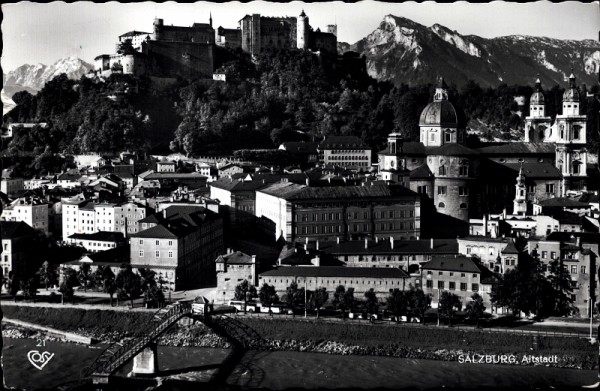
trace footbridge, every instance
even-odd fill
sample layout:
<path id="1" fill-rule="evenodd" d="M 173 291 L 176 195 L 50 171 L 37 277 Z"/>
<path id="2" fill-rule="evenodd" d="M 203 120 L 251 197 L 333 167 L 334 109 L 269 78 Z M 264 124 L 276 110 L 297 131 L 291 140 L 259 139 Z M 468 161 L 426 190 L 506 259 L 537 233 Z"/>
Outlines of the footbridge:
<path id="1" fill-rule="evenodd" d="M 114 343 L 104 350 L 90 366 L 82 370 L 81 377 L 83 381 L 91 379 L 94 384 L 108 384 L 110 377 L 129 361 L 134 359 L 134 373 L 136 365 L 136 360 L 145 361 L 144 366 L 150 370 L 142 373 L 153 373 L 157 366 L 156 342 L 162 334 L 181 319 L 185 317 L 191 317 L 202 322 L 214 332 L 227 340 L 231 345 L 234 352 L 244 351 L 260 340 L 260 335 L 246 325 L 228 316 L 226 311 L 208 311 L 208 305 L 202 307 L 200 312 L 191 302 L 178 302 L 158 310 L 141 337 L 131 339 Z M 231 354 L 226 361 L 232 361 L 236 358 L 237 354 Z M 221 378 L 224 374 L 216 377 Z"/>

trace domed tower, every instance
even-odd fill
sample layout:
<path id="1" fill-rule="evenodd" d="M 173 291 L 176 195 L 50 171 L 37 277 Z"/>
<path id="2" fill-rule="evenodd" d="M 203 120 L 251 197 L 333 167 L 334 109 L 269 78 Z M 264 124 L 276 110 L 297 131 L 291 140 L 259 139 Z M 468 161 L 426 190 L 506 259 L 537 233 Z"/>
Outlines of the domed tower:
<path id="1" fill-rule="evenodd" d="M 434 96 L 433 102 L 427 105 L 421 114 L 419 122 L 420 132 L 420 141 L 426 146 L 439 146 L 451 143 L 459 143 L 461 144 L 465 142 L 464 131 L 458 128 L 458 120 L 455 108 L 448 100 L 447 91 L 447 87 L 443 79 L 439 77 Z"/>
<path id="2" fill-rule="evenodd" d="M 297 20 L 297 28 L 296 26 L 297 34 L 297 49 L 305 49 L 308 47 L 309 37 L 308 38 L 309 30 L 309 19 L 305 13 L 303 9 Z"/>
<path id="3" fill-rule="evenodd" d="M 515 197 L 513 204 L 513 214 L 518 215 L 525 215 L 527 211 L 526 192 L 525 178 L 523 174 L 523 165 L 522 163 L 517 178 Z"/>
<path id="4" fill-rule="evenodd" d="M 586 169 L 587 163 L 586 134 L 586 115 L 580 115 L 580 99 L 579 92 L 576 86 L 575 76 L 572 73 L 569 78 L 569 85 L 563 96 L 562 114 L 556 116 L 557 141 L 556 142 L 556 166 L 560 171 L 563 178 L 560 191 L 560 195 L 566 195 L 568 191 L 578 191 L 587 189 L 587 173 Z"/>
<path id="5" fill-rule="evenodd" d="M 545 99 L 539 78 L 536 81 L 535 89 L 530 99 L 530 113 L 525 119 L 525 142 L 547 142 L 554 141 L 556 135 L 552 134 L 551 122 L 551 118 L 545 115 Z"/>

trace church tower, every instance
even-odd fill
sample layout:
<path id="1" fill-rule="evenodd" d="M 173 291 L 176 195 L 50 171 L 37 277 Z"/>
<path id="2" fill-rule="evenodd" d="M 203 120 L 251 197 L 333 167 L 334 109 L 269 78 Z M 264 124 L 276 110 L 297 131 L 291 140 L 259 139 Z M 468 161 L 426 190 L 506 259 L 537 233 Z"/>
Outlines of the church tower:
<path id="1" fill-rule="evenodd" d="M 296 26 L 297 34 L 297 49 L 308 49 L 309 36 L 308 38 L 309 32 L 309 19 L 305 13 L 303 9 L 297 20 L 297 28 Z"/>
<path id="2" fill-rule="evenodd" d="M 545 111 L 545 98 L 541 87 L 541 83 L 538 77 L 536 83 L 535 90 L 530 99 L 530 113 L 525 119 L 525 142 L 532 142 L 536 143 L 541 142 L 547 142 L 554 141 L 556 135 L 552 135 L 551 118 L 546 116 Z"/>
<path id="3" fill-rule="evenodd" d="M 562 115 L 556 115 L 556 130 L 557 134 L 556 147 L 556 165 L 562 175 L 562 180 L 560 192 L 561 196 L 565 196 L 568 191 L 574 191 L 587 190 L 587 177 L 586 116 L 580 114 L 580 96 L 576 84 L 575 76 L 572 73 L 569 78 L 569 85 L 563 95 Z"/>
<path id="4" fill-rule="evenodd" d="M 440 146 L 452 143 L 458 143 L 462 144 L 466 141 L 464 131 L 458 128 L 458 120 L 455 108 L 448 100 L 447 87 L 443 79 L 439 77 L 432 103 L 428 104 L 422 112 L 419 119 L 420 135 L 420 141 L 425 146 Z"/>
<path id="5" fill-rule="evenodd" d="M 515 197 L 513 204 L 513 214 L 518 215 L 525 215 L 527 211 L 526 192 L 525 178 L 523 174 L 523 165 L 522 163 L 517 178 Z"/>

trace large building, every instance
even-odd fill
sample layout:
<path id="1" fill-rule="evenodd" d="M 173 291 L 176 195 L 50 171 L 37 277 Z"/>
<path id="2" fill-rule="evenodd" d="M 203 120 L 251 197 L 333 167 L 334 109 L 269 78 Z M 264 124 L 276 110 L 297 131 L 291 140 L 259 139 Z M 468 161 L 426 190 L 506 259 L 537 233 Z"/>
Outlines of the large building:
<path id="1" fill-rule="evenodd" d="M 35 266 L 30 264 L 37 251 L 41 249 L 32 248 L 33 241 L 36 235 L 35 230 L 27 224 L 23 222 L 1 221 L 0 226 L 2 233 L 2 251 L 0 265 L 2 268 L 4 278 L 8 278 L 10 272 L 17 274 L 24 273 Z"/>
<path id="2" fill-rule="evenodd" d="M 27 224 L 34 229 L 44 232 L 47 236 L 49 232 L 49 204 L 38 197 L 32 196 L 18 198 L 12 202 L 6 207 L 2 211 L 1 219 L 4 221 L 21 221 Z"/>
<path id="3" fill-rule="evenodd" d="M 326 165 L 335 165 L 344 168 L 359 171 L 369 171 L 371 167 L 371 148 L 359 138 L 354 136 L 328 136 L 319 144 L 317 149 L 320 162 Z"/>
<path id="4" fill-rule="evenodd" d="M 334 25 L 328 26 L 328 32 L 321 32 L 319 28 L 314 32 L 309 23 L 309 17 L 303 12 L 297 17 L 265 17 L 258 14 L 246 15 L 239 22 L 239 28 L 241 32 L 241 46 L 243 50 L 252 54 L 257 55 L 265 50 L 274 49 L 302 49 L 322 52 L 333 56 L 337 56 L 337 39 L 336 35 L 337 29 Z"/>
<path id="5" fill-rule="evenodd" d="M 256 256 L 246 254 L 240 251 L 232 251 L 224 255 L 220 255 L 216 260 L 217 288 L 216 300 L 224 304 L 233 299 L 235 294 L 235 287 L 245 280 L 251 285 L 256 286 L 258 285 Z"/>
<path id="6" fill-rule="evenodd" d="M 401 186 L 388 186 L 384 185 L 312 187 L 281 181 L 256 191 L 256 216 L 265 218 L 272 221 L 276 239 L 291 241 L 310 239 L 333 240 L 340 238 L 344 240 L 370 238 L 417 239 L 420 235 L 421 224 L 420 219 L 420 199 L 417 194 Z"/>
<path id="7" fill-rule="evenodd" d="M 148 268 L 155 271 L 159 279 L 167 282 L 168 289 L 175 290 L 194 288 L 213 284 L 216 279 L 215 260 L 223 251 L 223 230 L 222 219 L 215 213 L 203 208 L 180 206 L 172 206 L 153 216 L 156 222 L 147 222 L 149 228 L 131 235 L 131 266 L 137 268 Z"/>

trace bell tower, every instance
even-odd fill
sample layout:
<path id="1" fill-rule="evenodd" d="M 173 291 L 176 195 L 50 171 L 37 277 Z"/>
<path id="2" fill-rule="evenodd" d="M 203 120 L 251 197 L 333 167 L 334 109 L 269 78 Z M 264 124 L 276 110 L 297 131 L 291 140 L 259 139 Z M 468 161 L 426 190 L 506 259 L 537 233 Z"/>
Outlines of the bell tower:
<path id="1" fill-rule="evenodd" d="M 523 174 L 523 165 L 522 163 L 517 177 L 515 197 L 513 204 L 513 214 L 518 215 L 525 215 L 527 211 L 527 206 L 525 178 Z"/>
<path id="2" fill-rule="evenodd" d="M 524 138 L 525 142 L 531 142 L 535 143 L 555 141 L 556 135 L 552 133 L 551 118 L 545 115 L 545 99 L 539 77 L 536 81 L 534 92 L 530 99 L 530 113 L 525 119 L 525 133 Z"/>

